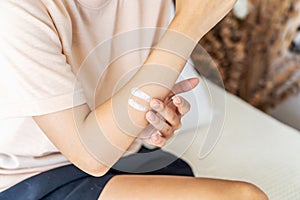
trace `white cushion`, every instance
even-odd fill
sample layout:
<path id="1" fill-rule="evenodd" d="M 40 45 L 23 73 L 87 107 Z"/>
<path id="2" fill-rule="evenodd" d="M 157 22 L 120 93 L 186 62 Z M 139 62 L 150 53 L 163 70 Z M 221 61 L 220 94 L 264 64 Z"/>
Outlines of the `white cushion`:
<path id="1" fill-rule="evenodd" d="M 184 117 L 184 123 L 187 124 L 165 148 L 165 150 L 175 153 L 190 163 L 197 177 L 206 177 L 236 180 L 240 180 L 253 183 L 265 191 L 271 200 L 300 199 L 300 132 L 285 125 L 247 104 L 243 101 L 234 96 L 227 93 L 218 87 L 202 79 L 202 85 L 188 95 L 191 99 L 193 108 L 189 114 Z M 190 67 L 186 67 L 184 77 L 195 76 L 195 71 Z"/>
<path id="2" fill-rule="evenodd" d="M 277 106 L 269 112 L 270 114 L 271 115 L 281 121 L 299 130 L 300 130 L 300 93 L 299 95 L 288 98 L 288 99 Z"/>

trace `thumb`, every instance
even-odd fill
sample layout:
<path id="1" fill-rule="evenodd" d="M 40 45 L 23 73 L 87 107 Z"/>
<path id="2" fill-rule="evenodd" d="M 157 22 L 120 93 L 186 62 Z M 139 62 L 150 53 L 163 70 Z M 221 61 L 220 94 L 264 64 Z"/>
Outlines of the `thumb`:
<path id="1" fill-rule="evenodd" d="M 179 94 L 185 92 L 187 92 L 193 89 L 199 84 L 200 80 L 197 78 L 190 78 L 185 80 L 184 80 L 175 84 L 172 90 L 173 93 L 175 94 Z"/>

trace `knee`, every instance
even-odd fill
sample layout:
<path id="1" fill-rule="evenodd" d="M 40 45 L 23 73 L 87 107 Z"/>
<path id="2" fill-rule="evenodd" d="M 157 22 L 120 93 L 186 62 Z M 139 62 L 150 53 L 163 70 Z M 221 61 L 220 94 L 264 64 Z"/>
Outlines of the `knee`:
<path id="1" fill-rule="evenodd" d="M 241 183 L 240 189 L 242 198 L 244 200 L 268 200 L 268 198 L 264 192 L 262 190 L 255 186 L 251 184 L 247 183 Z"/>

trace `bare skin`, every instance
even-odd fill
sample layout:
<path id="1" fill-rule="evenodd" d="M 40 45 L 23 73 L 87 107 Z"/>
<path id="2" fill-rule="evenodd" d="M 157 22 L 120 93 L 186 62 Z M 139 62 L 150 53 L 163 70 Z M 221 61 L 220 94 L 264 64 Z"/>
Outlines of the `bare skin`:
<path id="1" fill-rule="evenodd" d="M 108 98 L 93 111 L 86 105 L 42 116 L 35 116 L 34 119 L 52 142 L 70 161 L 84 171 L 95 176 L 100 176 L 106 173 L 110 168 L 124 153 L 138 136 L 146 125 L 151 124 L 162 133 L 161 137 L 152 139 L 148 142 L 162 147 L 168 139 L 172 136 L 174 131 L 180 128 L 180 118 L 190 109 L 187 101 L 181 98 L 181 104 L 176 97 L 170 106 L 164 102 L 170 93 L 169 88 L 173 87 L 175 82 L 183 68 L 187 59 L 200 38 L 229 12 L 236 0 L 176 0 L 176 15 L 169 28 L 170 31 L 181 33 L 176 36 L 181 40 L 181 48 L 176 49 L 182 56 L 159 50 L 153 50 L 145 63 L 135 75 L 119 92 L 112 97 L 107 94 Z M 163 176 L 117 176 L 109 181 L 102 194 L 100 199 L 197 199 L 241 199 L 246 200 L 250 199 L 263 200 L 268 198 L 258 189 L 250 184 L 217 180 Z M 158 108 L 153 107 L 154 101 L 148 105 L 158 112 L 171 127 L 167 127 L 163 120 L 150 120 L 149 113 L 142 113 L 124 106 L 119 109 L 118 113 L 131 113 L 131 119 L 140 127 L 129 127 L 133 135 L 128 135 L 124 130 L 120 129 L 113 116 L 113 101 L 121 104 L 128 101 L 127 96 L 131 89 L 144 84 L 140 80 L 149 79 L 149 73 L 153 79 L 158 76 L 162 70 L 169 70 L 163 66 L 171 67 L 174 74 L 166 73 L 166 77 L 154 81 L 165 84 L 168 88 L 155 85 L 150 85 L 139 88 L 156 99 L 153 100 L 160 104 Z M 78 136 L 78 132 L 83 135 L 94 133 L 101 136 L 104 140 L 97 140 L 97 146 L 103 149 L 96 149 L 100 152 L 101 162 L 87 150 Z M 159 44 L 163 47 L 174 43 L 174 34 L 168 32 Z M 123 69 L 123 72 L 111 70 L 106 76 L 111 77 L 116 74 L 125 74 L 131 69 Z M 192 80 L 192 84 L 188 90 L 192 89 L 197 83 Z M 75 120 L 74 111 L 78 114 Z M 104 152 L 110 151 L 109 155 Z"/>
<path id="2" fill-rule="evenodd" d="M 160 199 L 169 200 L 178 200 L 187 199 L 192 200 L 196 199 L 207 200 L 266 200 L 268 199 L 264 193 L 256 187 L 250 184 L 241 182 L 210 179 L 202 179 L 187 177 L 157 176 L 141 176 L 124 175 L 120 176 L 117 176 L 110 180 L 102 192 L 99 198 L 101 200 L 109 200 L 114 199 L 127 200 L 137 200 L 141 199 L 146 200 Z"/>
<path id="3" fill-rule="evenodd" d="M 129 107 L 127 103 L 132 88 L 139 88 L 152 97 L 161 101 L 165 100 L 170 92 L 169 88 L 173 87 L 190 54 L 202 36 L 228 13 L 235 3 L 235 0 L 229 0 L 225 2 L 221 0 L 199 0 L 186 2 L 182 0 L 176 0 L 176 15 L 170 25 L 169 30 L 159 42 L 156 49 L 152 50 L 144 65 L 139 70 L 118 92 L 103 102 L 99 103 L 95 110 L 90 110 L 86 104 L 69 109 L 41 116 L 35 116 L 34 119 L 39 126 L 52 142 L 71 162 L 84 171 L 95 176 L 100 176 L 106 173 L 109 169 L 125 152 L 149 123 L 147 119 L 147 113 L 140 112 Z M 121 79 L 122 74 L 127 74 L 131 68 L 115 68 L 105 75 L 108 77 L 115 77 L 117 73 Z M 86 138 L 87 143 L 96 141 L 98 144 L 84 144 L 78 136 Z M 102 94 L 102 91 L 97 91 L 99 97 L 112 95 L 110 90 L 107 94 Z M 126 116 L 121 116 L 121 121 L 116 120 L 115 115 L 116 112 Z M 87 150 L 85 146 L 98 147 L 101 149 L 91 149 Z M 163 109 L 168 107 L 161 104 L 160 112 L 164 113 Z M 149 84 L 144 86 L 145 81 L 154 82 L 157 84 Z M 120 127 L 120 123 L 125 124 L 126 128 Z M 174 40 L 181 43 L 174 46 Z M 165 127 L 161 127 L 159 131 L 164 132 Z M 174 126 L 173 131 L 181 127 L 179 126 Z M 160 50 L 161 48 L 171 50 L 171 51 Z M 123 71 L 123 73 L 117 72 L 118 69 Z M 168 131 L 164 134 L 170 135 Z M 110 152 L 109 155 L 104 152 Z M 115 83 L 112 82 L 113 87 Z M 214 13 L 213 17 L 210 16 Z"/>

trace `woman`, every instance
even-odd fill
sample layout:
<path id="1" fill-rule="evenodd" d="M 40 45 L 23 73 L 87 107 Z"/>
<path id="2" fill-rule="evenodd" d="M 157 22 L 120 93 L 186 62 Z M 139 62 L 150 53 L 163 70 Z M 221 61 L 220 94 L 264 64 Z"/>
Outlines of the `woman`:
<path id="1" fill-rule="evenodd" d="M 189 79 L 175 86 L 174 84 L 191 52 L 199 39 L 223 17 L 232 7 L 235 1 L 207 0 L 177 0 L 175 17 L 162 38 L 158 28 L 167 28 L 171 1 L 165 0 L 146 1 L 148 0 L 116 1 L 109 0 L 23 1 L 6 0 L 0 3 L 1 22 L 0 49 L 2 65 L 1 72 L 1 89 L 4 93 L 1 99 L 1 127 L 1 188 L 0 199 L 98 199 L 197 199 L 266 199 L 265 195 L 256 187 L 246 183 L 176 176 L 169 175 L 193 175 L 188 167 L 181 159 L 160 169 L 147 170 L 141 169 L 124 171 L 122 165 L 118 168 L 120 162 L 126 162 L 133 157 L 120 158 L 127 152 L 137 152 L 140 147 L 136 142 L 138 137 L 145 142 L 159 147 L 163 146 L 166 142 L 180 126 L 180 119 L 189 109 L 189 102 L 169 91 L 172 86 L 177 94 L 196 87 L 198 79 Z M 130 53 L 121 49 L 136 44 L 139 48 L 144 41 L 148 44 L 156 43 L 155 47 L 150 53 L 146 50 Z M 148 124 L 156 131 L 143 131 Z M 129 32 L 129 36 L 122 40 L 122 33 Z M 145 175 L 131 175 L 140 171 Z M 172 158 L 172 155 L 164 154 L 165 158 Z M 131 165 L 139 165 L 140 159 Z M 143 64 L 135 74 L 136 69 L 141 63 Z M 139 152 L 150 152 L 143 148 Z M 109 40 L 113 36 L 117 37 Z"/>

